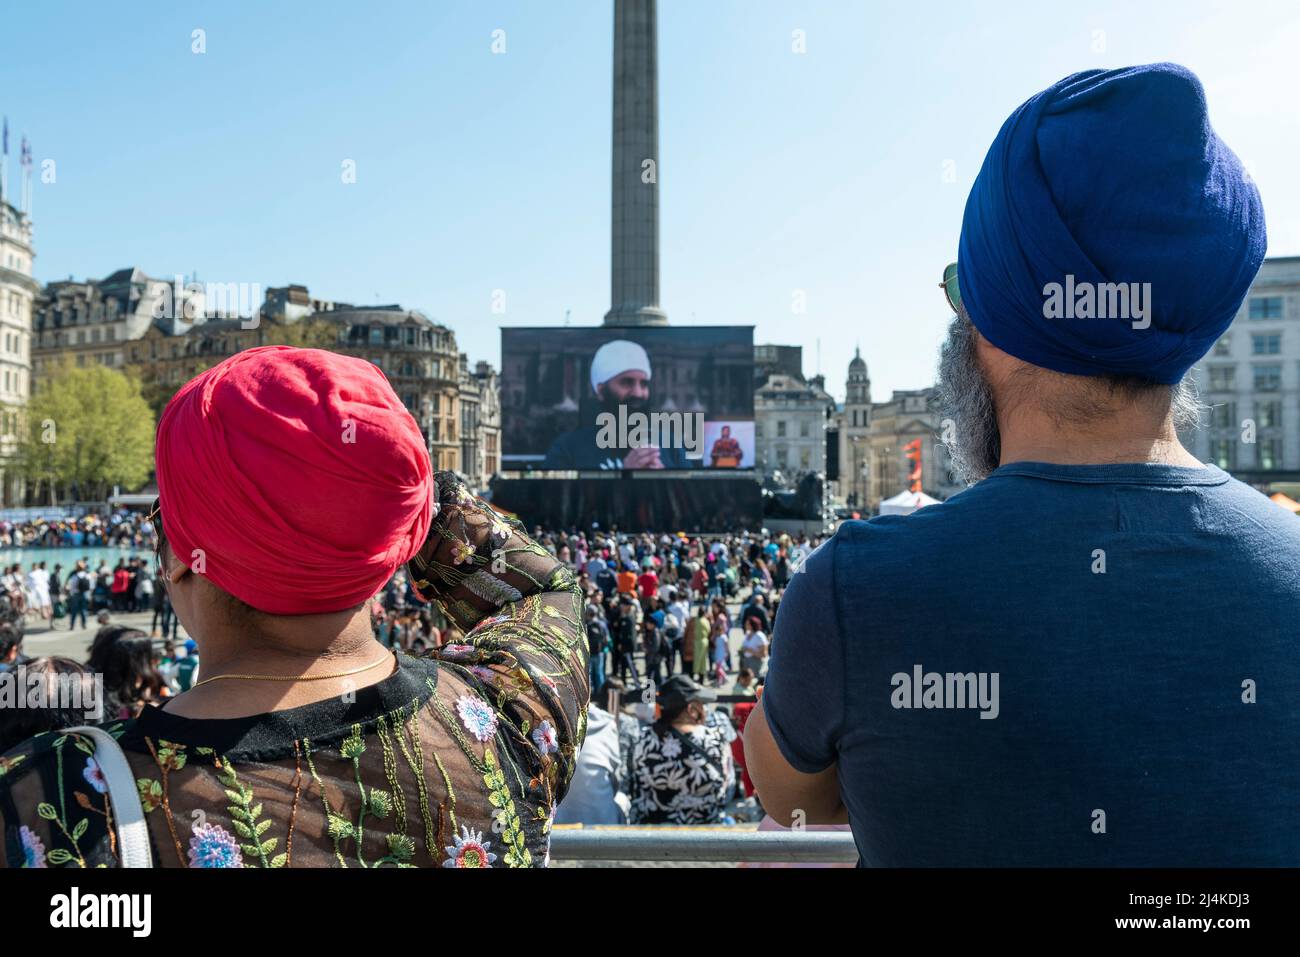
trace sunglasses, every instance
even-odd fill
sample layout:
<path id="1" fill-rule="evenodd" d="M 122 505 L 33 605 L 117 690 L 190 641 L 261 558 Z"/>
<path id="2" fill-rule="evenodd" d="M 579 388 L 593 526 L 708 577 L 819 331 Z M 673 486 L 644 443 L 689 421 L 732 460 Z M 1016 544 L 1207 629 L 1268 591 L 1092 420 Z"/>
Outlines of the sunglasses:
<path id="1" fill-rule="evenodd" d="M 943 290 L 948 303 L 954 314 L 960 314 L 962 301 L 958 283 L 958 268 L 956 263 L 951 263 L 944 269 L 942 281 L 939 285 Z"/>

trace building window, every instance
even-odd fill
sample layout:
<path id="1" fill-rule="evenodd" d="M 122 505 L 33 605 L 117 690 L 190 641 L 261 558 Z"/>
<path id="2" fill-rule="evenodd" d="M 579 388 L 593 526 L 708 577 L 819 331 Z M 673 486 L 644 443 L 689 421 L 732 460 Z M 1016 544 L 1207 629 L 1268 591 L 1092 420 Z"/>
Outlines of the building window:
<path id="1" fill-rule="evenodd" d="M 1230 355 L 1231 349 L 1230 335 L 1226 334 L 1215 343 L 1213 351 L 1213 355 L 1218 356 L 1226 356 Z"/>
<path id="2" fill-rule="evenodd" d="M 1237 428 L 1236 417 L 1236 404 L 1232 402 L 1212 406 L 1210 416 L 1210 423 L 1213 428 L 1228 429 L 1233 429 Z"/>
<path id="3" fill-rule="evenodd" d="M 1270 334 L 1252 334 L 1252 355 L 1276 355 L 1281 353 L 1281 333 L 1272 333 Z"/>
<path id="4" fill-rule="evenodd" d="M 786 423 L 783 419 L 777 422 L 777 437 L 786 437 Z"/>
<path id="5" fill-rule="evenodd" d="M 1235 391 L 1235 366 L 1209 366 L 1209 391 Z"/>
<path id="6" fill-rule="evenodd" d="M 1271 428 L 1280 427 L 1282 423 L 1281 401 L 1275 401 L 1260 402 L 1256 403 L 1256 416 L 1258 428 Z"/>
<path id="7" fill-rule="evenodd" d="M 1281 439 L 1275 438 L 1269 438 L 1258 443 L 1258 456 L 1259 468 L 1266 470 L 1272 470 L 1281 468 Z"/>
<path id="8" fill-rule="evenodd" d="M 1210 447 L 1210 460 L 1221 469 L 1230 470 L 1235 467 L 1235 456 L 1236 444 L 1235 440 L 1225 439 L 1211 440 Z"/>
<path id="9" fill-rule="evenodd" d="M 1256 391 L 1278 391 L 1281 387 L 1281 367 L 1274 365 L 1262 365 L 1254 367 L 1254 387 Z"/>
<path id="10" fill-rule="evenodd" d="M 1283 300 L 1281 296 L 1270 296 L 1266 297 L 1252 297 L 1249 302 L 1249 318 L 1253 320 L 1264 319 L 1279 319 L 1283 317 Z"/>
<path id="11" fill-rule="evenodd" d="M 810 437 L 810 423 L 805 419 L 800 422 L 800 438 L 806 438 Z M 807 467 L 805 463 L 805 468 Z"/>

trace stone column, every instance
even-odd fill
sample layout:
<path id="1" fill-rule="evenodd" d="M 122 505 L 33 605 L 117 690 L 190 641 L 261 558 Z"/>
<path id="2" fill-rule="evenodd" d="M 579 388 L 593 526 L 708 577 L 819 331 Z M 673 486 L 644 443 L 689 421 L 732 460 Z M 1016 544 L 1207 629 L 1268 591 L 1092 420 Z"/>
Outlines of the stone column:
<path id="1" fill-rule="evenodd" d="M 611 307 L 604 320 L 606 325 L 667 325 L 667 316 L 659 307 L 659 213 L 658 190 L 659 172 L 657 92 L 657 23 L 656 0 L 615 0 L 613 76 Z"/>

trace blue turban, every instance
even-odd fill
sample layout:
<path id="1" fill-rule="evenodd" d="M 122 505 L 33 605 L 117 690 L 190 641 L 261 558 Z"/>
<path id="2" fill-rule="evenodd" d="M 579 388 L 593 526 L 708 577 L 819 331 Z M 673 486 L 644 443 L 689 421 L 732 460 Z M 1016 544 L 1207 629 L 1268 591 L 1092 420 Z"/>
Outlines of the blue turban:
<path id="1" fill-rule="evenodd" d="M 965 206 L 958 256 L 958 285 L 963 306 L 982 335 L 1001 350 L 1035 366 L 1078 375 L 1129 374 L 1173 384 L 1210 349 L 1235 316 L 1264 257 L 1267 235 L 1260 196 L 1238 159 L 1210 127 L 1203 87 L 1195 75 L 1180 65 L 1162 63 L 1108 71 L 1090 70 L 1071 75 L 1025 102 L 1005 122 L 989 150 Z"/>

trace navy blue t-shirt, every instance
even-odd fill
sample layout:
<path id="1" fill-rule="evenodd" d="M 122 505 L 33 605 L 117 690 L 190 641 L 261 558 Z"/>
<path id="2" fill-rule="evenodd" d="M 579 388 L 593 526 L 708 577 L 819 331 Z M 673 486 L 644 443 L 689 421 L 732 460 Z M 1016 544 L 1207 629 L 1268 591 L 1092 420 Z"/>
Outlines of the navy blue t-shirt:
<path id="1" fill-rule="evenodd" d="M 782 754 L 796 769 L 813 774 L 837 762 L 841 792 L 864 866 L 1300 866 L 1300 520 L 1220 470 L 1145 464 L 1090 466 L 1015 463 L 951 499 L 908 516 L 848 522 L 795 573 L 780 606 L 763 705 Z"/>

